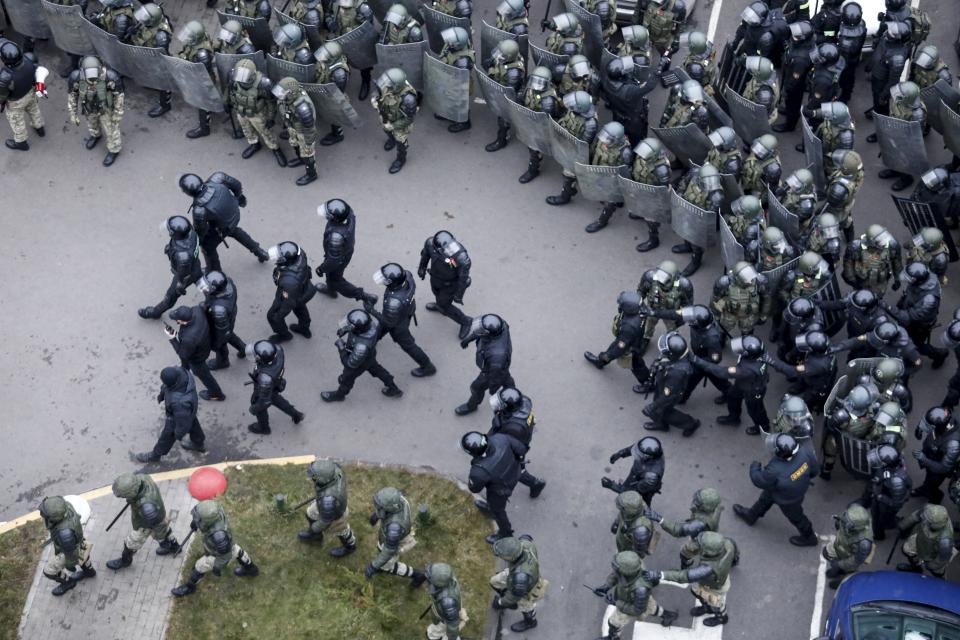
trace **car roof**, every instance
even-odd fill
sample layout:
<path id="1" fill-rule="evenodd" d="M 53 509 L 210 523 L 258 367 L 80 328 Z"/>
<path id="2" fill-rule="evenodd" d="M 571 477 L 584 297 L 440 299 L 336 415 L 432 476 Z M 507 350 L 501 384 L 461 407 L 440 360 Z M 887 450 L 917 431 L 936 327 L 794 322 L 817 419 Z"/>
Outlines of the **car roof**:
<path id="1" fill-rule="evenodd" d="M 912 573 L 888 571 L 858 573 L 844 581 L 837 599 L 842 600 L 845 608 L 880 601 L 897 601 L 929 606 L 960 615 L 960 586 L 934 577 Z"/>

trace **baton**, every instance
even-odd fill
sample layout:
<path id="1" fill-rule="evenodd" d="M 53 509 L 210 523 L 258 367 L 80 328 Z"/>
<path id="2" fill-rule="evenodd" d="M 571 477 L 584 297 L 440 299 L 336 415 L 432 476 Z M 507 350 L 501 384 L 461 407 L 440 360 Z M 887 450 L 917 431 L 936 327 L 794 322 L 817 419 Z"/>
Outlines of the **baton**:
<path id="1" fill-rule="evenodd" d="M 585 584 L 582 584 L 583 587 L 586 588 L 592 592 L 595 596 L 605 598 L 605 594 L 602 594 L 599 592 L 593 587 L 591 587 Z"/>
<path id="2" fill-rule="evenodd" d="M 432 602 L 420 615 L 417 620 L 423 619 L 428 612 L 430 611 L 433 606 Z"/>
<path id="3" fill-rule="evenodd" d="M 291 509 L 291 511 L 295 511 L 299 509 L 308 504 L 316 499 L 315 497 L 311 497 L 299 503 Z"/>
<path id="4" fill-rule="evenodd" d="M 885 563 L 889 565 L 891 561 L 895 551 L 898 545 L 903 538 L 905 532 L 898 530 L 898 534 L 891 548 Z"/>
<path id="5" fill-rule="evenodd" d="M 127 502 L 108 525 L 104 531 L 109 531 L 129 507 L 131 503 Z"/>
<path id="6" fill-rule="evenodd" d="M 190 539 L 196 530 L 195 529 L 191 529 L 187 536 L 180 544 L 179 549 L 173 554 L 175 558 L 185 547 L 186 547 L 187 543 Z"/>
<path id="7" fill-rule="evenodd" d="M 552 6 L 552 0 L 548 0 L 543 20 L 541 22 L 541 33 L 545 32 L 545 26 L 544 26 L 548 19 L 550 14 L 551 4 Z"/>

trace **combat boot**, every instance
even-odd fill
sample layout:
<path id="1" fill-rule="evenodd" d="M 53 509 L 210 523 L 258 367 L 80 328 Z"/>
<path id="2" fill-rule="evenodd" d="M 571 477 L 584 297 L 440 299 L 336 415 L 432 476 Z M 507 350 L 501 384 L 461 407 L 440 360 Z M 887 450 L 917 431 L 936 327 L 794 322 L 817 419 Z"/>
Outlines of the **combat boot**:
<path id="1" fill-rule="evenodd" d="M 426 377 L 431 376 L 436 374 L 437 370 L 435 366 L 432 362 L 428 362 L 424 365 L 416 368 L 411 371 L 411 375 L 414 377 Z"/>
<path id="2" fill-rule="evenodd" d="M 678 244 L 671 247 L 671 252 L 676 254 L 691 253 L 693 250 L 693 246 L 689 242 L 685 240 L 684 242 Z"/>
<path id="3" fill-rule="evenodd" d="M 726 414 L 728 415 L 723 415 L 716 418 L 715 422 L 720 425 L 736 426 L 740 424 L 741 420 L 739 415 Z"/>
<path id="4" fill-rule="evenodd" d="M 895 570 L 903 572 L 922 573 L 923 571 L 922 565 L 918 562 L 911 558 L 908 558 L 908 562 L 904 563 L 898 563 Z"/>
<path id="5" fill-rule="evenodd" d="M 97 573 L 94 567 L 89 563 L 81 566 L 80 571 L 75 573 L 73 577 L 75 580 L 79 580 L 96 577 Z"/>
<path id="6" fill-rule="evenodd" d="M 540 173 L 540 165 L 543 157 L 537 152 L 531 151 L 527 171 L 521 175 L 518 179 L 521 184 L 525 184 L 528 183 L 537 177 Z"/>
<path id="7" fill-rule="evenodd" d="M 155 552 L 158 556 L 174 555 L 178 554 L 181 549 L 181 544 L 177 541 L 175 536 L 171 533 L 168 538 L 160 542 Z"/>
<path id="8" fill-rule="evenodd" d="M 45 576 L 59 583 L 51 592 L 55 596 L 61 596 L 76 586 L 77 581 L 71 577 L 67 578 L 63 578 L 59 576 Z"/>
<path id="9" fill-rule="evenodd" d="M 158 104 L 149 111 L 147 115 L 151 118 L 157 118 L 171 110 L 171 92 L 160 92 L 159 97 Z"/>
<path id="10" fill-rule="evenodd" d="M 561 193 L 557 195 L 548 196 L 546 199 L 547 204 L 558 206 L 564 205 L 570 202 L 573 195 L 577 194 L 576 183 L 576 179 L 572 177 L 564 176 L 564 180 Z"/>
<path id="11" fill-rule="evenodd" d="M 312 337 L 312 333 L 309 327 L 304 326 L 298 323 L 292 323 L 289 327 L 291 331 L 300 335 L 308 339 Z"/>
<path id="12" fill-rule="evenodd" d="M 789 537 L 789 542 L 795 546 L 802 547 L 815 546 L 819 543 L 819 539 L 815 533 L 812 532 L 807 535 L 798 535 Z"/>
<path id="13" fill-rule="evenodd" d="M 523 620 L 515 623 L 510 626 L 510 628 L 513 632 L 520 633 L 535 628 L 538 624 L 535 611 L 523 612 Z"/>
<path id="14" fill-rule="evenodd" d="M 157 310 L 156 307 L 151 306 L 147 306 L 138 310 L 138 314 L 141 318 L 146 319 L 159 319 L 162 315 L 162 311 Z"/>
<path id="15" fill-rule="evenodd" d="M 295 158 L 287 161 L 286 168 L 293 168 L 303 166 L 304 161 L 300 154 L 299 149 L 295 149 Z"/>
<path id="16" fill-rule="evenodd" d="M 356 551 L 357 547 L 355 538 L 351 532 L 349 539 L 345 541 L 343 537 L 339 537 L 341 545 L 332 549 L 328 553 L 333 557 L 338 558 L 342 558 Z"/>
<path id="17" fill-rule="evenodd" d="M 659 233 L 658 231 L 651 230 L 647 240 L 636 245 L 636 250 L 642 253 L 650 251 L 659 247 L 660 246 Z"/>
<path id="18" fill-rule="evenodd" d="M 541 479 L 537 479 L 532 487 L 530 487 L 530 498 L 535 499 L 539 497 L 544 489 L 547 483 Z"/>
<path id="19" fill-rule="evenodd" d="M 338 293 L 327 285 L 326 283 L 321 282 L 314 285 L 317 292 L 326 296 L 332 299 L 338 298 Z"/>
<path id="20" fill-rule="evenodd" d="M 198 116 L 199 124 L 196 128 L 190 130 L 186 133 L 186 137 L 190 139 L 194 139 L 208 136 L 210 133 L 210 112 L 201 109 Z"/>
<path id="21" fill-rule="evenodd" d="M 12 139 L 7 139 L 5 142 L 5 146 L 9 149 L 13 150 L 28 151 L 30 147 L 26 141 L 21 142 L 17 142 Z"/>
<path id="22" fill-rule="evenodd" d="M 690 261 L 681 272 L 681 276 L 685 277 L 689 277 L 698 271 L 702 263 L 702 251 L 695 251 Z"/>
<path id="23" fill-rule="evenodd" d="M 384 151 L 390 151 L 394 149 L 396 145 L 396 141 L 392 134 L 388 133 L 388 138 L 383 147 Z"/>
<path id="24" fill-rule="evenodd" d="M 347 393 L 338 388 L 337 390 L 333 391 L 322 391 L 321 396 L 322 400 L 326 402 L 333 402 L 342 401 L 347 397 Z"/>
<path id="25" fill-rule="evenodd" d="M 262 435 L 268 435 L 272 433 L 272 430 L 269 426 L 265 427 L 260 426 L 259 422 L 255 422 L 248 425 L 248 431 L 255 434 Z"/>
<path id="26" fill-rule="evenodd" d="M 468 402 L 460 405 L 455 408 L 455 414 L 459 416 L 463 416 L 472 413 L 477 410 L 477 406 Z"/>
<path id="27" fill-rule="evenodd" d="M 41 127 L 34 129 L 34 130 L 37 135 L 37 136 L 42 138 L 45 137 L 45 129 L 42 125 Z"/>
<path id="28" fill-rule="evenodd" d="M 309 516 L 305 514 L 305 517 L 308 523 L 308 527 L 298 532 L 298 538 L 302 541 L 317 541 L 322 542 L 324 535 L 322 531 L 318 532 L 313 531 L 312 526 L 314 522 Z"/>
<path id="29" fill-rule="evenodd" d="M 287 167 L 287 160 L 283 151 L 279 147 L 273 150 L 272 152 L 278 165 L 283 168 Z"/>
<path id="30" fill-rule="evenodd" d="M 246 148 L 244 150 L 240 156 L 244 159 L 248 159 L 258 152 L 263 147 L 259 141 L 258 142 L 251 144 Z"/>
<path id="31" fill-rule="evenodd" d="M 394 398 L 398 398 L 403 395 L 403 391 L 394 384 L 391 384 L 386 386 L 381 389 L 382 394 L 388 397 Z"/>
<path id="32" fill-rule="evenodd" d="M 359 91 L 358 98 L 360 101 L 364 101 L 369 96 L 371 77 L 371 69 L 361 69 L 361 86 Z"/>
<path id="33" fill-rule="evenodd" d="M 151 450 L 152 451 L 135 454 L 137 455 L 135 457 L 138 462 L 146 464 L 147 463 L 152 463 L 160 461 L 161 456 L 157 454 Z"/>
<path id="34" fill-rule="evenodd" d="M 181 447 L 189 451 L 194 451 L 202 453 L 206 453 L 206 448 L 202 444 L 198 444 L 193 441 L 189 436 L 184 436 L 180 441 Z"/>
<path id="35" fill-rule="evenodd" d="M 674 621 L 678 618 L 678 612 L 664 609 L 661 615 L 661 626 L 666 627 L 670 627 Z"/>
<path id="36" fill-rule="evenodd" d="M 88 150 L 91 150 L 96 147 L 100 140 L 102 136 L 95 136 L 91 135 L 84 139 L 85 148 Z"/>
<path id="37" fill-rule="evenodd" d="M 603 369 L 607 363 L 600 357 L 593 353 L 589 351 L 585 351 L 583 355 L 586 360 L 598 369 Z"/>
<path id="38" fill-rule="evenodd" d="M 357 299 L 362 301 L 371 305 L 375 305 L 378 301 L 378 297 L 377 295 L 365 292 L 361 289 L 359 293 L 359 298 Z M 337 294 L 334 292 L 334 296 Z"/>
<path id="39" fill-rule="evenodd" d="M 495 152 L 507 146 L 508 139 L 509 125 L 501 120 L 499 125 L 496 140 L 485 145 L 485 151 L 490 152 Z"/>
<path id="40" fill-rule="evenodd" d="M 252 561 L 245 564 L 243 563 L 234 569 L 234 574 L 239 577 L 255 577 L 259 575 L 259 568 Z"/>
<path id="41" fill-rule="evenodd" d="M 723 625 L 728 622 L 728 615 L 725 613 L 721 614 L 716 614 L 710 617 L 703 620 L 703 625 L 709 627 L 713 627 Z"/>
<path id="42" fill-rule="evenodd" d="M 301 412 L 294 410 L 296 412 L 290 417 L 294 424 L 299 424 L 305 419 L 305 414 Z"/>
<path id="43" fill-rule="evenodd" d="M 296 184 L 299 186 L 304 186 L 313 182 L 317 179 L 318 175 L 316 170 L 315 159 L 313 156 L 308 158 L 303 158 L 303 161 L 306 167 L 305 174 L 296 180 Z"/>
<path id="44" fill-rule="evenodd" d="M 902 191 L 912 185 L 914 181 L 913 177 L 907 174 L 900 174 L 896 181 L 891 185 L 891 190 L 897 192 Z"/>
<path id="45" fill-rule="evenodd" d="M 103 166 L 108 167 L 112 166 L 119 154 L 119 152 L 108 152 L 104 157 L 102 164 Z"/>
<path id="46" fill-rule="evenodd" d="M 112 570 L 117 571 L 129 566 L 132 564 L 132 560 L 136 551 L 128 547 L 124 544 L 123 550 L 120 558 L 110 560 L 105 563 L 107 567 Z"/>
<path id="47" fill-rule="evenodd" d="M 756 522 L 757 518 L 748 507 L 738 504 L 734 504 L 733 509 L 735 515 L 742 520 L 749 526 L 753 526 Z"/>
<path id="48" fill-rule="evenodd" d="M 396 158 L 389 167 L 389 173 L 394 174 L 399 172 L 405 164 L 407 155 L 408 143 L 404 142 L 397 142 L 397 154 Z"/>
<path id="49" fill-rule="evenodd" d="M 344 141 L 343 128 L 336 125 L 331 125 L 331 129 L 329 133 L 320 140 L 321 146 L 330 146 L 338 143 Z"/>
<path id="50" fill-rule="evenodd" d="M 465 122 L 457 122 L 453 123 L 448 126 L 448 131 L 452 133 L 457 133 L 465 131 L 471 129 L 471 122 L 469 119 Z"/>
<path id="51" fill-rule="evenodd" d="M 173 596 L 180 597 L 192 594 L 196 591 L 197 583 L 202 579 L 204 574 L 200 573 L 194 569 L 191 574 L 187 582 L 170 590 Z"/>
<path id="52" fill-rule="evenodd" d="M 614 626 L 608 622 L 607 629 L 607 634 L 596 639 L 598 640 L 621 640 L 621 628 Z"/>
<path id="53" fill-rule="evenodd" d="M 606 203 L 603 208 L 600 215 L 596 221 L 592 222 L 585 227 L 585 231 L 588 233 L 594 233 L 606 227 L 616 208 L 616 204 L 612 203 Z"/>

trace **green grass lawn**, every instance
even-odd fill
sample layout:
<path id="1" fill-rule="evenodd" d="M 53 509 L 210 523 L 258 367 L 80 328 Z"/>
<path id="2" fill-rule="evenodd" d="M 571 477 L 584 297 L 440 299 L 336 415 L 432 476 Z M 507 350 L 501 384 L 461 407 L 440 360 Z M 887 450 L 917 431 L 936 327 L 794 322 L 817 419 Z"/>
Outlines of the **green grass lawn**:
<path id="1" fill-rule="evenodd" d="M 287 496 L 288 509 L 310 496 L 313 489 L 302 465 L 280 466 L 249 466 L 227 470 L 228 492 L 221 498 L 236 540 L 250 555 L 261 570 L 257 578 L 238 578 L 233 575 L 234 560 L 219 579 L 210 573 L 199 583 L 196 594 L 174 601 L 167 638 L 248 638 L 276 640 L 292 638 L 318 640 L 413 640 L 424 637 L 428 617 L 417 620 L 430 601 L 425 589 L 410 590 L 408 580 L 380 573 L 367 582 L 362 571 L 376 552 L 376 528 L 369 525 L 373 493 L 383 486 L 395 486 L 405 493 L 415 514 L 419 504 L 428 504 L 435 521 L 430 527 L 417 524 L 418 545 L 401 559 L 421 569 L 433 561 L 451 563 L 460 582 L 470 621 L 462 632 L 469 638 L 480 638 L 492 593 L 486 581 L 495 570 L 495 559 L 484 539 L 493 527 L 473 506 L 472 497 L 447 479 L 397 470 L 344 465 L 348 480 L 350 520 L 358 540 L 358 551 L 339 562 L 326 553 L 339 540 L 329 535 L 321 545 L 299 542 L 296 533 L 305 526 L 304 508 L 294 513 L 278 514 L 273 496 L 280 492 Z M 187 577 L 202 546 L 194 539 L 183 573 Z"/>
<path id="2" fill-rule="evenodd" d="M 38 520 L 12 530 L 0 536 L 0 620 L 4 621 L 0 626 L 0 640 L 12 640 L 16 638 L 21 613 L 35 573 L 40 548 L 47 536 L 41 521 Z"/>

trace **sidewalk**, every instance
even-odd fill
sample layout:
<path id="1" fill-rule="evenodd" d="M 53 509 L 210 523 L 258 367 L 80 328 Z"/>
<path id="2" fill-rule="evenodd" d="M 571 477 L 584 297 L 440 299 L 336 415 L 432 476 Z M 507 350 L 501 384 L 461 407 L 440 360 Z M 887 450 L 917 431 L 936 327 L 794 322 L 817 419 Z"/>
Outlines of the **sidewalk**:
<path id="1" fill-rule="evenodd" d="M 123 515 L 109 533 L 103 530 L 125 503 L 108 493 L 90 501 L 92 515 L 84 527 L 85 537 L 93 543 L 92 560 L 97 572 L 97 577 L 84 580 L 62 597 L 55 597 L 50 592 L 56 584 L 42 575 L 42 568 L 54 550 L 51 545 L 45 547 L 38 564 L 20 623 L 19 636 L 25 640 L 100 640 L 137 638 L 141 640 L 159 640 L 164 637 L 172 598 L 170 591 L 178 582 L 179 572 L 188 553 L 182 552 L 174 558 L 156 556 L 157 543 L 151 538 L 135 556 L 131 566 L 116 572 L 106 568 L 106 561 L 119 556 L 123 547 L 123 540 L 131 528 L 129 512 Z M 181 540 L 189 531 L 189 512 L 194 502 L 187 490 L 187 478 L 158 483 L 175 534 Z"/>

